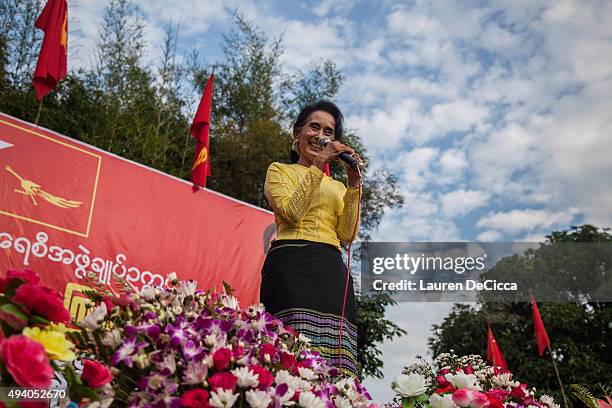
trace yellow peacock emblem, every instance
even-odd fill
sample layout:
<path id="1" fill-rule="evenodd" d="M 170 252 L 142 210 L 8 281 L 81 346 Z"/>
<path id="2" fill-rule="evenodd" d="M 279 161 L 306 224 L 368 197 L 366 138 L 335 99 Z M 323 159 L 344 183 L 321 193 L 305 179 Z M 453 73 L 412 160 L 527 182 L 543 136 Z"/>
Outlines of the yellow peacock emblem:
<path id="1" fill-rule="evenodd" d="M 208 152 L 206 147 L 203 147 L 199 153 L 197 158 L 192 167 L 192 171 L 194 169 L 201 164 L 202 164 L 207 161 L 208 156 Z"/>
<path id="2" fill-rule="evenodd" d="M 40 185 L 32 181 L 24 179 L 9 166 L 8 165 L 4 168 L 19 180 L 21 189 L 16 188 L 14 191 L 18 193 L 23 194 L 31 198 L 34 205 L 38 205 L 35 197 L 40 197 L 51 204 L 61 208 L 76 208 L 81 206 L 82 202 L 70 200 L 57 196 L 51 194 L 43 190 Z"/>

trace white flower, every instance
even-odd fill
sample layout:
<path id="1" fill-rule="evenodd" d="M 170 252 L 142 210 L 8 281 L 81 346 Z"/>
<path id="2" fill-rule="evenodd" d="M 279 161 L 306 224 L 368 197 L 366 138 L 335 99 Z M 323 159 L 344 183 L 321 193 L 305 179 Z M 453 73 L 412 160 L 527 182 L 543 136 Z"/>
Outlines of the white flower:
<path id="1" fill-rule="evenodd" d="M 513 388 L 520 385 L 520 383 L 512 380 L 512 374 L 510 373 L 501 373 L 503 374 L 498 374 L 494 376 L 493 376 L 491 380 L 494 385 L 496 385 L 500 388 Z"/>
<path id="2" fill-rule="evenodd" d="M 303 334 L 301 333 L 299 333 L 298 340 L 304 343 L 309 344 L 311 343 L 311 339 Z"/>
<path id="3" fill-rule="evenodd" d="M 298 390 L 302 390 L 309 391 L 312 387 L 310 383 L 298 377 L 291 375 L 287 370 L 281 370 L 276 374 L 275 378 L 275 382 L 277 385 L 281 384 L 286 383 L 290 389 L 294 391 Z"/>
<path id="4" fill-rule="evenodd" d="M 210 405 L 216 408 L 232 407 L 237 400 L 240 394 L 234 394 L 231 390 L 219 389 L 216 391 L 211 392 Z"/>
<path id="5" fill-rule="evenodd" d="M 353 406 L 350 400 L 346 398 L 340 396 L 336 396 L 333 401 L 336 408 L 350 408 Z"/>
<path id="6" fill-rule="evenodd" d="M 314 380 L 318 377 L 314 371 L 308 368 L 304 367 L 298 367 L 298 371 L 301 377 L 306 380 Z"/>
<path id="7" fill-rule="evenodd" d="M 141 290 L 140 292 L 140 296 L 146 300 L 149 301 L 155 298 L 156 293 L 154 287 L 148 285 L 144 285 Z"/>
<path id="8" fill-rule="evenodd" d="M 397 376 L 394 380 L 392 384 L 393 390 L 403 397 L 408 397 L 417 396 L 423 394 L 427 389 L 427 384 L 426 380 L 421 374 L 412 373 L 408 375 L 402 374 Z"/>
<path id="9" fill-rule="evenodd" d="M 173 271 L 167 275 L 167 277 L 166 281 L 169 282 L 178 280 L 176 272 Z"/>
<path id="10" fill-rule="evenodd" d="M 267 408 L 272 401 L 272 399 L 269 394 L 263 391 L 254 390 L 250 390 L 246 392 L 246 397 L 247 401 L 251 407 L 256 408 Z"/>
<path id="11" fill-rule="evenodd" d="M 256 374 L 247 367 L 241 367 L 231 371 L 237 378 L 237 386 L 245 388 L 255 387 L 259 385 L 258 375 Z"/>
<path id="12" fill-rule="evenodd" d="M 103 301 L 99 306 L 95 308 L 91 314 L 83 318 L 79 323 L 80 326 L 86 329 L 95 330 L 100 327 L 99 323 L 107 316 L 107 310 L 106 305 Z"/>
<path id="13" fill-rule="evenodd" d="M 432 394 L 429 399 L 430 404 L 432 408 L 454 408 L 458 406 L 453 402 L 452 397 L 449 393 L 443 396 L 439 394 Z"/>
<path id="14" fill-rule="evenodd" d="M 311 392 L 304 392 L 300 393 L 299 400 L 299 405 L 305 408 L 327 408 L 324 402 L 314 394 Z"/>
<path id="15" fill-rule="evenodd" d="M 224 307 L 230 308 L 236 310 L 238 309 L 239 305 L 238 299 L 234 296 L 228 295 L 226 295 L 222 297 L 221 302 Z"/>
<path id="16" fill-rule="evenodd" d="M 119 346 L 123 341 L 121 334 L 121 331 L 117 328 L 115 327 L 110 331 L 105 334 L 101 341 L 103 345 L 114 348 Z"/>
<path id="17" fill-rule="evenodd" d="M 545 404 L 549 407 L 552 408 L 560 408 L 560 405 L 555 403 L 553 397 L 546 394 L 543 394 L 540 398 L 540 402 L 544 403 Z"/>
<path id="18" fill-rule="evenodd" d="M 197 287 L 197 281 L 189 280 L 187 281 L 180 281 L 178 284 L 177 290 L 185 297 L 192 296 L 195 294 Z"/>
<path id="19" fill-rule="evenodd" d="M 475 375 L 473 374 L 466 374 L 462 372 L 458 372 L 454 375 L 450 374 L 445 375 L 446 380 L 450 382 L 455 388 L 460 389 L 477 390 L 481 391 L 482 390 L 479 384 Z"/>

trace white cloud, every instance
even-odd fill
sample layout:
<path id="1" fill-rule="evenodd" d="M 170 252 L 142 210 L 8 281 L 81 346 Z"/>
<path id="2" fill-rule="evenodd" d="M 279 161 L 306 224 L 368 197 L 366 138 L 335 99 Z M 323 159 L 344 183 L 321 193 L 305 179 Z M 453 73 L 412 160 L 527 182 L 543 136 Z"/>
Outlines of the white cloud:
<path id="1" fill-rule="evenodd" d="M 460 189 L 458 190 L 452 191 L 441 196 L 442 212 L 446 216 L 451 217 L 464 215 L 474 210 L 487 204 L 491 194 L 481 191 Z"/>
<path id="2" fill-rule="evenodd" d="M 498 212 L 489 214 L 477 221 L 476 226 L 480 228 L 486 228 L 501 231 L 508 233 L 517 233 L 523 231 L 530 231 L 541 228 L 549 230 L 557 226 L 567 228 L 579 211 L 573 207 L 565 211 L 560 211 L 554 212 L 547 210 L 536 210 L 532 209 L 520 210 L 513 210 L 506 212 Z"/>
<path id="3" fill-rule="evenodd" d="M 498 242 L 502 238 L 502 234 L 500 232 L 493 230 L 487 230 L 477 235 L 476 240 L 476 241 L 481 242 Z"/>

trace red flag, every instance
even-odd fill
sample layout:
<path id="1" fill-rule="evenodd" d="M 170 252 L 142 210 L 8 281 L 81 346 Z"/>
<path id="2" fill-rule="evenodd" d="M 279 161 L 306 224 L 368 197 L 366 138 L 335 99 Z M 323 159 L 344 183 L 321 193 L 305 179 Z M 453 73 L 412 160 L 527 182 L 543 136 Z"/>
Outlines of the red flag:
<path id="1" fill-rule="evenodd" d="M 487 356 L 487 360 L 491 362 L 494 366 L 498 366 L 507 369 L 507 364 L 499 346 L 495 338 L 492 330 L 490 324 L 488 326 L 488 339 Z"/>
<path id="2" fill-rule="evenodd" d="M 329 163 L 326 163 L 324 168 L 324 172 L 327 176 L 331 176 L 330 168 Z"/>
<path id="3" fill-rule="evenodd" d="M 550 341 L 548 335 L 546 331 L 535 299 L 530 291 L 530 296 L 532 309 L 533 313 L 533 318 L 535 330 L 535 333 L 538 345 L 538 351 L 540 356 L 542 356 L 546 348 L 550 346 Z"/>
<path id="4" fill-rule="evenodd" d="M 38 100 L 40 100 L 52 90 L 60 80 L 66 76 L 67 72 L 68 5 L 66 0 L 48 0 L 41 14 L 35 23 L 35 26 L 45 32 L 33 78 L 33 85 L 36 91 Z"/>
<path id="5" fill-rule="evenodd" d="M 209 147 L 209 134 L 212 96 L 212 92 L 214 77 L 211 73 L 204 90 L 204 93 L 199 105 L 190 129 L 191 134 L 197 140 L 194 160 L 192 168 L 192 181 L 195 189 L 206 186 L 206 178 L 211 175 Z"/>

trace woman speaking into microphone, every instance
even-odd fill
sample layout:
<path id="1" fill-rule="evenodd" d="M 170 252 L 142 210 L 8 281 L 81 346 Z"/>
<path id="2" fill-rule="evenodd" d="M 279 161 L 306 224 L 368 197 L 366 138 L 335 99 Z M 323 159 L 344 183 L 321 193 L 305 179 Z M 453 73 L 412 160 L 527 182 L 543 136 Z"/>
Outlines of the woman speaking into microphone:
<path id="1" fill-rule="evenodd" d="M 356 235 L 359 223 L 359 201 L 361 177 L 359 169 L 345 165 L 348 187 L 324 173 L 325 166 L 345 152 L 362 165 L 362 161 L 354 150 L 340 142 L 343 129 L 343 114 L 333 102 L 321 101 L 302 108 L 293 126 L 292 164 L 272 163 L 268 169 L 265 182 L 265 194 L 274 212 L 277 229 L 277 237 L 269 249 L 262 270 L 260 297 L 267 310 L 284 323 L 311 339 L 311 344 L 335 366 L 341 366 L 344 373 L 356 375 L 357 331 L 357 319 L 352 279 L 348 274 L 341 254 L 341 242 L 349 243 Z M 330 140 L 323 149 L 319 142 L 324 136 Z"/>

